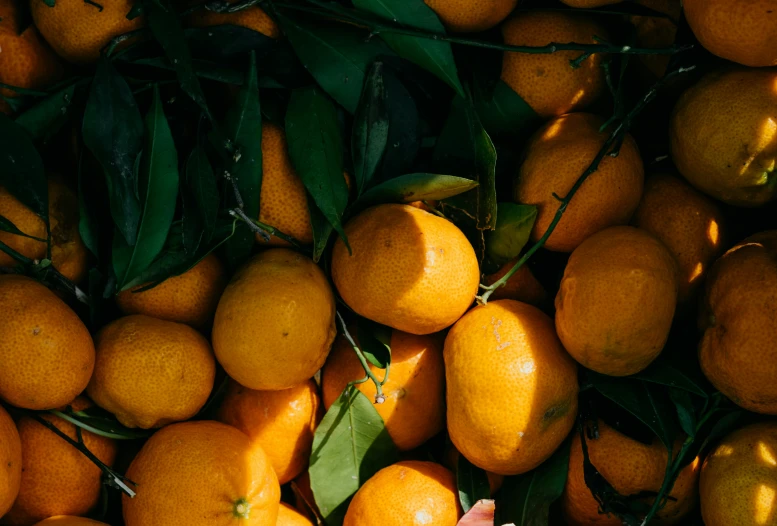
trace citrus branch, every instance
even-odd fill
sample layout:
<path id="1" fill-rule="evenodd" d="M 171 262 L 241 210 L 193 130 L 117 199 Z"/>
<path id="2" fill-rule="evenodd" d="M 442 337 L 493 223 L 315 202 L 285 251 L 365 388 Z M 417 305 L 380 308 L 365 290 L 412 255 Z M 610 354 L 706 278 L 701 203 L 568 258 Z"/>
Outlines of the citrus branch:
<path id="1" fill-rule="evenodd" d="M 367 377 L 376 385 L 375 404 L 381 404 L 385 402 L 385 396 L 381 387 L 388 381 L 389 375 L 389 366 L 387 365 L 383 381 L 379 381 L 371 369 L 363 353 L 348 330 L 341 314 L 336 312 L 337 319 L 341 327 L 342 332 L 346 339 L 352 347 L 365 371 Z M 360 381 L 352 382 L 354 384 L 366 382 L 366 378 Z"/>

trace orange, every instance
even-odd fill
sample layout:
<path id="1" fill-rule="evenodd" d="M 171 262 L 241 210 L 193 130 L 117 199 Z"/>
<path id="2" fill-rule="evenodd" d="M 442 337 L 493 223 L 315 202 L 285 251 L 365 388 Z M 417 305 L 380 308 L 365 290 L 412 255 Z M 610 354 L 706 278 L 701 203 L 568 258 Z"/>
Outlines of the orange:
<path id="1" fill-rule="evenodd" d="M 451 443 L 445 452 L 444 463 L 449 469 L 455 473 L 457 472 L 458 464 L 460 457 L 459 452 Z M 492 496 L 502 487 L 504 480 L 504 476 L 494 473 L 486 471 L 486 475 L 489 483 L 490 492 Z"/>
<path id="2" fill-rule="evenodd" d="M 290 388 L 311 378 L 323 365 L 336 335 L 334 295 L 324 273 L 311 259 L 289 249 L 271 249 L 259 254 L 238 270 L 222 296 L 217 309 L 213 327 L 212 340 L 217 359 L 231 377 L 247 388 L 262 390 L 277 390 Z"/>
<path id="3" fill-rule="evenodd" d="M 18 33 L 20 28 L 19 17 L 19 6 L 17 0 L 0 0 L 0 31 L 4 32 L 6 31 L 14 33 Z"/>
<path id="4" fill-rule="evenodd" d="M 20 490 L 22 463 L 22 448 L 18 430 L 16 425 L 6 410 L 0 407 L 0 464 L 3 468 L 0 472 L 0 516 L 4 515 L 10 509 Z"/>
<path id="5" fill-rule="evenodd" d="M 501 78 L 517 93 L 542 117 L 551 117 L 582 109 L 594 102 L 602 93 L 606 86 L 601 54 L 595 54 L 588 58 L 576 69 L 569 63 L 583 54 L 578 51 L 560 51 L 550 54 L 534 54 L 511 52 L 504 52 Z M 554 42 L 564 43 L 573 42 L 594 44 L 594 37 L 606 38 L 606 32 L 599 24 L 585 17 L 560 11 L 524 11 L 503 24 L 502 31 L 505 44 L 521 46 L 544 46 Z"/>
<path id="6" fill-rule="evenodd" d="M 134 0 L 117 0 L 99 3 L 88 3 L 81 0 L 57 0 L 53 8 L 37 0 L 30 0 L 30 8 L 35 25 L 57 54 L 69 62 L 82 65 L 94 62 L 99 58 L 101 51 L 113 38 L 143 27 L 145 23 L 143 16 L 128 21 L 127 17 L 134 4 Z"/>
<path id="7" fill-rule="evenodd" d="M 700 482 L 701 513 L 706 526 L 751 526 L 774 525 L 777 520 L 777 511 L 774 504 L 774 496 L 777 489 L 777 422 L 763 422 L 750 425 L 733 432 L 721 440 L 706 458 L 702 467 Z"/>
<path id="8" fill-rule="evenodd" d="M 321 406 L 317 386 L 313 380 L 309 380 L 288 389 L 276 391 L 257 391 L 246 388 L 232 380 L 220 408 L 218 418 L 222 422 L 233 426 L 242 431 L 263 448 L 281 484 L 285 484 L 299 475 L 307 466 L 311 451 L 315 429 L 322 416 Z"/>
<path id="9" fill-rule="evenodd" d="M 753 412 L 777 415 L 777 385 L 773 380 L 777 371 L 777 321 L 773 314 L 777 308 L 777 231 L 768 231 L 750 237 L 731 249 L 714 264 L 707 279 L 704 305 L 700 317 L 700 325 L 704 331 L 699 350 L 699 359 L 703 372 L 714 386 L 738 405 Z"/>
<path id="10" fill-rule="evenodd" d="M 12 25 L 3 23 L 0 27 L 0 82 L 16 87 L 35 90 L 42 90 L 58 80 L 63 75 L 63 69 L 56 56 L 42 39 L 36 28 L 31 26 L 24 30 L 20 35 L 13 31 L 4 30 L 6 25 Z M 19 96 L 17 91 L 9 89 L 0 89 L 0 96 L 11 98 Z M 11 113 L 10 107 L 0 98 L 0 110 L 4 113 Z"/>
<path id="11" fill-rule="evenodd" d="M 453 473 L 440 465 L 431 462 L 413 461 L 403 461 L 382 469 L 371 478 L 358 490 L 350 504 L 344 521 L 343 526 L 456 526 L 460 513 L 457 496 L 456 482 Z"/>
<path id="12" fill-rule="evenodd" d="M 338 239 L 333 250 L 331 270 L 333 280 L 342 298 L 349 307 L 364 317 L 402 331 L 414 334 L 431 334 L 452 325 L 472 304 L 479 287 L 479 275 L 478 262 L 474 250 L 462 232 L 448 220 L 411 206 L 395 204 L 385 204 L 368 209 L 350 220 L 344 228 L 353 253 L 351 255 L 342 240 Z"/>
<path id="13" fill-rule="evenodd" d="M 128 469 L 127 477 L 136 483 L 137 495 L 133 498 L 123 495 L 123 515 L 126 526 L 215 526 L 219 525 L 252 526 L 276 526 L 280 497 L 280 488 L 276 476 L 264 451 L 246 435 L 233 427 L 213 421 L 199 421 L 173 424 L 158 431 L 147 441 Z"/>
<path id="14" fill-rule="evenodd" d="M 501 23 L 515 7 L 518 0 L 493 0 L 486 2 L 479 0 L 423 0 L 435 12 L 449 31 L 458 32 L 475 32 L 487 30 Z"/>
<path id="15" fill-rule="evenodd" d="M 102 486 L 101 481 L 102 472 L 95 464 L 73 446 L 32 418 L 25 416 L 20 419 L 18 424 L 22 447 L 22 474 L 19 494 L 10 511 L 3 518 L 4 523 L 13 526 L 25 526 L 55 515 L 84 515 L 97 504 Z M 114 440 L 81 430 L 84 445 L 106 465 L 111 466 L 114 461 L 117 448 Z M 74 425 L 50 414 L 39 415 L 76 441 L 78 436 Z M 75 411 L 81 411 L 93 405 L 85 397 L 78 397 L 68 405 Z"/>
<path id="16" fill-rule="evenodd" d="M 636 43 L 638 47 L 655 48 L 666 48 L 675 44 L 678 25 L 682 12 L 681 0 L 636 0 L 638 4 L 665 14 L 668 18 L 657 16 L 642 16 L 634 15 L 629 17 L 636 30 Z M 648 55 L 638 55 L 639 59 L 655 77 L 664 77 L 671 55 L 646 54 Z"/>
<path id="17" fill-rule="evenodd" d="M 406 451 L 417 447 L 444 429 L 444 368 L 442 354 L 442 338 L 438 335 L 418 336 L 394 330 L 390 338 L 391 362 L 388 380 L 382 388 L 385 396 L 385 402 L 373 405 L 384 421 L 387 431 L 400 451 Z M 335 402 L 349 383 L 364 378 L 365 373 L 352 347 L 344 337 L 338 337 L 331 353 L 322 371 L 322 389 L 324 404 L 327 409 Z M 355 385 L 371 401 L 375 400 L 376 388 L 372 380 Z M 370 363 L 370 368 L 377 378 L 383 379 L 386 373 Z"/>
<path id="18" fill-rule="evenodd" d="M 46 519 L 34 525 L 35 526 L 109 526 L 105 523 L 81 517 L 69 516 L 61 516 L 61 515 Z"/>
<path id="19" fill-rule="evenodd" d="M 560 0 L 565 4 L 572 7 L 579 8 L 591 8 L 604 6 L 619 3 L 623 0 Z"/>
<path id="20" fill-rule="evenodd" d="M 573 252 L 566 267 L 555 302 L 556 308 L 555 322 L 558 335 L 569 354 L 582 365 L 597 372 L 613 376 L 624 376 L 634 374 L 646 368 L 660 353 L 667 339 L 675 310 L 678 286 L 678 268 L 673 256 L 661 242 L 647 232 L 631 227 L 611 227 L 592 236 Z"/>
<path id="21" fill-rule="evenodd" d="M 276 526 L 313 526 L 313 523 L 286 503 L 281 503 L 278 514 L 278 518 Z"/>
<path id="22" fill-rule="evenodd" d="M 281 33 L 275 21 L 262 10 L 259 6 L 254 5 L 232 13 L 218 13 L 202 8 L 192 13 L 189 17 L 189 24 L 193 27 L 205 27 L 225 25 L 230 25 L 243 27 L 262 34 L 271 38 L 278 38 Z M 236 0 L 228 0 L 229 4 L 235 3 Z"/>
<path id="23" fill-rule="evenodd" d="M 604 122 L 599 116 L 583 113 L 573 113 L 554 119 L 538 130 L 528 144 L 526 157 L 520 169 L 514 191 L 514 198 L 517 203 L 536 205 L 539 212 L 530 238 L 535 242 L 542 237 L 550 225 L 560 204 L 553 193 L 564 198 L 591 163 L 606 141 L 607 134 L 598 130 Z M 627 224 L 638 205 L 643 190 L 644 168 L 636 142 L 627 134 L 617 157 L 605 156 L 596 171 L 588 177 L 572 199 L 565 213 L 546 243 L 545 248 L 553 251 L 570 252 L 591 235 L 610 226 Z"/>
<path id="24" fill-rule="evenodd" d="M 310 519 L 314 519 L 314 515 L 319 513 L 311 487 L 310 480 L 309 471 L 305 470 L 293 481 L 291 485 L 294 495 L 294 499 L 295 509 Z"/>
<path id="25" fill-rule="evenodd" d="M 548 297 L 547 293 L 543 287 L 535 277 L 527 265 L 523 265 L 503 286 L 496 289 L 490 297 L 491 300 L 504 299 L 512 299 L 533 305 L 539 308 L 544 307 Z M 504 264 L 496 273 L 485 276 L 483 282 L 486 285 L 491 285 L 507 274 L 517 262 L 518 257 Z"/>
<path id="26" fill-rule="evenodd" d="M 447 335 L 444 349 L 448 430 L 454 446 L 472 463 L 488 471 L 504 475 L 520 474 L 535 468 L 551 455 L 568 434 L 576 419 L 578 389 L 576 364 L 564 351 L 554 331 L 552 320 L 537 308 L 512 300 L 498 300 L 474 308 L 458 321 Z"/>
<path id="27" fill-rule="evenodd" d="M 698 40 L 704 47 L 717 56 L 751 67 L 777 66 L 777 51 L 772 44 L 777 37 L 777 0 L 738 0 L 734 3 L 727 0 L 683 0 L 683 7 L 687 21 Z"/>
<path id="28" fill-rule="evenodd" d="M 648 445 L 637 441 L 599 421 L 598 426 L 599 435 L 597 439 L 586 439 L 590 462 L 621 496 L 629 496 L 644 492 L 658 492 L 663 483 L 667 464 L 667 448 L 656 438 Z M 624 523 L 613 514 L 601 514 L 598 503 L 585 483 L 584 474 L 584 459 L 580 434 L 575 432 L 571 446 L 567 481 L 561 499 L 561 507 L 567 522 L 571 526 L 620 526 Z M 698 495 L 698 480 L 700 461 L 697 457 L 681 471 L 670 492 L 666 504 L 657 514 L 656 522 L 665 525 L 680 524 L 682 520 L 695 506 Z M 679 439 L 674 446 L 675 455 L 682 444 Z M 647 498 L 644 504 L 652 506 L 653 498 Z"/>
<path id="29" fill-rule="evenodd" d="M 75 313 L 58 297 L 44 286 L 30 278 L 18 275 L 0 275 L 0 333 L 3 337 L 0 341 L 0 399 L 22 408 L 37 410 L 50 409 L 62 406 L 70 402 L 86 387 L 94 367 L 95 354 L 93 341 L 87 329 Z"/>
<path id="30" fill-rule="evenodd" d="M 704 193 L 730 204 L 742 206 L 758 206 L 773 199 L 777 190 L 773 173 L 777 159 L 777 70 L 736 69 L 709 74 L 682 95 L 674 108 L 670 126 L 670 150 L 676 167 L 689 182 Z"/>
<path id="31" fill-rule="evenodd" d="M 140 315 L 132 315 L 115 320 L 103 328 L 96 337 L 97 352 L 94 373 L 87 389 L 89 396 L 101 407 L 114 414 L 124 426 L 148 429 L 191 418 L 200 410 L 207 400 L 213 387 L 215 375 L 215 362 L 211 348 L 206 339 L 193 329 L 185 325 Z"/>
<path id="32" fill-rule="evenodd" d="M 117 305 L 124 314 L 141 314 L 165 320 L 186 324 L 201 330 L 209 329 L 220 296 L 226 284 L 224 267 L 214 254 L 209 254 L 193 267 L 181 275 L 170 277 L 155 287 L 142 292 L 134 292 L 146 285 L 141 285 L 133 289 L 122 291 L 116 297 Z"/>
<path id="33" fill-rule="evenodd" d="M 0 185 L 0 215 L 10 221 L 21 231 L 30 236 L 46 240 L 46 229 L 44 221 L 31 210 L 23 204 Z M 0 241 L 21 254 L 32 259 L 40 259 L 45 257 L 46 250 L 45 243 L 37 240 L 3 231 L 0 231 Z M 12 267 L 18 264 L 16 260 L 4 252 L 0 251 L 0 267 Z"/>

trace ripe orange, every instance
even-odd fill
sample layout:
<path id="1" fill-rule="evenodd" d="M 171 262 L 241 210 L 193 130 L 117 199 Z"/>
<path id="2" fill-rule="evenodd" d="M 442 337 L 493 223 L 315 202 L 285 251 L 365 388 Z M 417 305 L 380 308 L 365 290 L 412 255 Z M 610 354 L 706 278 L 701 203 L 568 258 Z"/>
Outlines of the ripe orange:
<path id="1" fill-rule="evenodd" d="M 444 397 L 444 367 L 442 355 L 442 338 L 438 335 L 418 336 L 394 330 L 391 336 L 391 362 L 389 378 L 382 388 L 386 401 L 374 406 L 385 422 L 386 429 L 399 450 L 406 451 L 417 447 L 444 429 L 445 402 Z M 331 353 L 322 371 L 322 389 L 324 404 L 327 409 L 334 403 L 348 384 L 364 377 L 365 373 L 352 347 L 344 337 L 338 337 Z M 371 401 L 375 400 L 376 388 L 372 380 L 355 385 Z M 384 378 L 385 372 L 370 364 L 371 371 L 380 379 Z"/>
<path id="2" fill-rule="evenodd" d="M 34 525 L 35 526 L 110 526 L 105 523 L 96 521 L 82 517 L 68 516 L 61 516 L 61 515 L 46 519 Z"/>
<path id="3" fill-rule="evenodd" d="M 191 418 L 200 410 L 207 400 L 213 387 L 216 366 L 212 350 L 206 339 L 193 329 L 185 325 L 140 315 L 132 315 L 115 320 L 103 328 L 96 337 L 97 352 L 94 373 L 86 390 L 97 405 L 116 415 L 117 419 L 127 427 L 148 429 Z"/>
<path id="4" fill-rule="evenodd" d="M 548 458 L 567 436 L 576 418 L 578 386 L 576 364 L 564 351 L 554 331 L 552 320 L 537 308 L 512 300 L 497 300 L 471 310 L 454 325 L 446 338 L 444 352 L 446 375 L 447 417 L 448 429 L 453 445 L 472 463 L 488 471 L 505 475 L 514 475 L 530 471 Z"/>
<path id="5" fill-rule="evenodd" d="M 583 113 L 572 113 L 552 120 L 539 130 L 528 143 L 526 158 L 520 169 L 515 186 L 514 198 L 517 203 L 537 205 L 538 215 L 531 236 L 532 241 L 537 241 L 545 233 L 557 211 L 560 202 L 552 195 L 565 196 L 588 167 L 606 140 L 607 134 L 598 130 L 604 122 L 599 116 Z M 605 156 L 597 171 L 590 175 L 571 201 L 563 217 L 545 244 L 546 249 L 570 253 L 588 237 L 605 228 L 628 223 L 639 203 L 643 188 L 644 169 L 637 145 L 630 135 L 626 135 L 618 157 Z"/>
<path id="6" fill-rule="evenodd" d="M 280 497 L 280 486 L 267 456 L 259 445 L 251 442 L 247 435 L 228 425 L 211 421 L 194 421 L 170 425 L 158 431 L 148 440 L 127 470 L 127 478 L 137 483 L 137 495 L 133 498 L 123 495 L 123 515 L 126 526 L 210 526 L 219 525 L 252 526 L 276 526 Z"/>
<path id="7" fill-rule="evenodd" d="M 325 275 L 309 258 L 288 249 L 270 249 L 254 257 L 235 274 L 222 296 L 217 309 L 213 328 L 212 341 L 217 359 L 231 377 L 244 386 L 252 389 L 267 390 L 287 389 L 312 377 L 324 363 L 336 335 L 335 320 L 335 299 Z"/>
<path id="8" fill-rule="evenodd" d="M 317 386 L 313 380 L 309 380 L 288 389 L 277 391 L 257 391 L 246 388 L 235 382 L 231 382 L 226 395 L 220 407 L 218 419 L 242 431 L 263 448 L 281 484 L 285 484 L 299 475 L 307 466 L 311 451 L 315 429 L 322 416 L 321 406 Z"/>
<path id="9" fill-rule="evenodd" d="M 22 448 L 18 430 L 16 425 L 6 410 L 0 407 L 0 464 L 3 468 L 0 472 L 0 516 L 4 515 L 11 507 L 19 492 L 21 479 L 22 461 Z"/>
<path id="10" fill-rule="evenodd" d="M 436 526 L 456 526 L 460 513 L 457 496 L 456 482 L 453 473 L 442 466 L 431 462 L 413 461 L 403 461 L 380 470 L 358 490 L 350 504 L 344 521 L 343 526 L 404 526 L 413 525 Z"/>
<path id="11" fill-rule="evenodd" d="M 0 0 L 0 31 L 6 32 L 18 33 L 20 28 L 19 19 L 19 6 L 16 0 Z"/>
<path id="12" fill-rule="evenodd" d="M 634 15 L 629 18 L 636 30 L 636 44 L 641 47 L 652 48 L 664 48 L 672 46 L 676 40 L 677 29 L 682 12 L 681 0 L 637 0 L 637 3 L 666 15 L 668 17 L 652 16 L 642 16 Z M 638 55 L 639 59 L 655 77 L 662 77 L 665 73 L 671 57 L 670 55 L 647 54 L 649 55 Z"/>
<path id="13" fill-rule="evenodd" d="M 668 249 L 659 241 L 647 232 L 631 227 L 612 227 L 590 237 L 573 252 L 566 267 L 556 299 L 556 331 L 569 354 L 584 366 L 597 372 L 614 376 L 622 376 L 634 374 L 644 369 L 659 355 L 667 339 L 675 310 L 678 286 L 678 273 L 677 264 Z"/>
<path id="14" fill-rule="evenodd" d="M 560 0 L 565 4 L 577 8 L 592 8 L 619 3 L 623 0 Z"/>
<path id="15" fill-rule="evenodd" d="M 19 420 L 18 425 L 22 448 L 22 474 L 19 494 L 10 511 L 3 518 L 4 523 L 13 526 L 25 526 L 55 515 L 84 515 L 97 504 L 101 489 L 101 470 L 77 449 L 32 418 L 25 416 Z M 86 447 L 106 465 L 111 466 L 114 461 L 117 448 L 114 440 L 82 430 L 81 436 Z M 55 416 L 47 414 L 40 416 L 54 425 L 72 439 L 77 440 L 76 426 Z M 78 397 L 69 404 L 74 411 L 81 411 L 93 405 L 85 397 Z"/>
<path id="16" fill-rule="evenodd" d="M 502 299 L 511 299 L 533 305 L 539 308 L 544 307 L 548 297 L 547 293 L 543 287 L 535 277 L 527 265 L 523 265 L 506 283 L 505 285 L 495 290 L 489 298 L 493 300 Z M 498 271 L 493 274 L 485 276 L 483 282 L 486 285 L 491 285 L 500 279 L 511 270 L 519 258 L 515 258 L 502 266 Z"/>
<path id="17" fill-rule="evenodd" d="M 313 523 L 286 503 L 281 503 L 279 509 L 276 526 L 313 526 Z"/>
<path id="18" fill-rule="evenodd" d="M 561 51 L 550 54 L 534 54 L 511 52 L 504 52 L 501 78 L 517 93 L 542 117 L 551 117 L 582 109 L 594 102 L 601 94 L 606 86 L 601 54 L 595 54 L 588 58 L 576 69 L 569 62 L 583 54 L 578 51 Z M 552 42 L 561 43 L 574 42 L 595 44 L 594 37 L 606 38 L 606 31 L 597 23 L 587 18 L 561 11 L 523 11 L 505 23 L 502 28 L 505 44 L 527 46 L 545 46 Z"/>
<path id="19" fill-rule="evenodd" d="M 189 24 L 193 27 L 205 27 L 225 25 L 230 25 L 243 27 L 265 35 L 271 38 L 278 38 L 281 33 L 275 21 L 263 10 L 255 5 L 232 13 L 218 13 L 204 9 L 200 9 L 192 13 L 188 18 Z M 236 0 L 228 0 L 229 4 L 235 3 Z"/>
<path id="20" fill-rule="evenodd" d="M 474 32 L 487 30 L 502 22 L 516 6 L 518 0 L 492 0 L 486 3 L 479 0 L 423 0 L 435 12 L 449 31 L 458 32 Z"/>
<path id="21" fill-rule="evenodd" d="M 474 250 L 462 232 L 448 220 L 411 206 L 395 204 L 385 204 L 368 209 L 350 220 L 344 228 L 352 250 L 350 255 L 342 240 L 338 239 L 333 250 L 331 270 L 333 280 L 342 298 L 349 307 L 364 317 L 402 331 L 414 334 L 429 334 L 440 331 L 454 323 L 472 304 L 479 287 L 479 275 L 478 262 Z"/>
<path id="22" fill-rule="evenodd" d="M 0 215 L 10 221 L 22 232 L 40 239 L 46 239 L 45 222 L 0 185 Z M 0 230 L 0 241 L 21 254 L 32 259 L 40 259 L 45 256 L 45 243 L 26 237 L 17 235 Z M 16 260 L 4 252 L 0 251 L 0 267 L 12 267 L 18 264 Z"/>
<path id="23" fill-rule="evenodd" d="M 65 405 L 83 391 L 89 381 L 94 367 L 95 354 L 93 341 L 87 329 L 75 313 L 58 297 L 44 286 L 30 278 L 18 275 L 0 275 L 0 333 L 3 337 L 0 341 L 0 398 L 16 406 L 36 410 L 51 409 Z"/>
<path id="24" fill-rule="evenodd" d="M 117 305 L 124 314 L 142 314 L 156 318 L 186 324 L 201 330 L 210 328 L 219 298 L 226 285 L 224 267 L 214 254 L 209 254 L 192 268 L 180 275 L 169 278 L 154 288 L 141 292 L 134 292 L 134 290 L 141 289 L 146 285 L 141 285 L 133 289 L 122 291 L 116 297 Z"/>

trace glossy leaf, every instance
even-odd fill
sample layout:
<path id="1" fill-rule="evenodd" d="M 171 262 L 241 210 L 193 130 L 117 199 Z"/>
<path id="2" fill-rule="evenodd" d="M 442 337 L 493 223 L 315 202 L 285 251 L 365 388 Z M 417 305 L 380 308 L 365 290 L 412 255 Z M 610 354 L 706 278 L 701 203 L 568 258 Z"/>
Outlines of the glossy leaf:
<path id="1" fill-rule="evenodd" d="M 119 422 L 114 415 L 98 407 L 94 406 L 81 411 L 73 411 L 69 408 L 62 410 L 53 410 L 51 413 L 85 430 L 97 435 L 117 440 L 130 440 L 148 438 L 154 431 L 139 429 L 131 429 L 124 426 Z"/>
<path id="2" fill-rule="evenodd" d="M 360 319 L 358 326 L 358 336 L 357 341 L 361 350 L 368 361 L 378 368 L 385 369 L 391 360 L 391 342 L 392 328 L 376 323 L 366 319 Z"/>
<path id="3" fill-rule="evenodd" d="M 500 266 L 518 256 L 528 241 L 537 216 L 537 206 L 524 205 L 508 202 L 498 203 L 498 212 L 495 230 L 487 232 L 486 239 L 486 246 L 487 252 L 492 261 Z"/>
<path id="4" fill-rule="evenodd" d="M 383 203 L 407 203 L 418 201 L 442 200 L 471 190 L 478 186 L 477 182 L 466 178 L 440 174 L 424 173 L 413 173 L 394 178 L 372 188 L 363 194 L 354 205 L 354 209 L 360 209 Z"/>
<path id="5" fill-rule="evenodd" d="M 48 217 L 48 196 L 47 183 L 42 159 L 31 140 L 22 127 L 0 111 L 0 185 L 12 195 L 46 221 Z"/>
<path id="6" fill-rule="evenodd" d="M 707 397 L 702 378 L 696 378 L 671 364 L 665 357 L 661 356 L 647 368 L 633 376 L 641 380 L 683 390 L 702 397 Z"/>
<path id="7" fill-rule="evenodd" d="M 205 57 L 217 61 L 248 53 L 254 51 L 260 56 L 269 51 L 275 50 L 277 41 L 261 33 L 245 27 L 228 24 L 224 25 L 186 28 L 184 33 L 192 55 L 201 58 Z"/>
<path id="8" fill-rule="evenodd" d="M 681 428 L 685 434 L 691 437 L 695 437 L 697 422 L 693 401 L 687 391 L 682 390 L 675 388 L 668 388 L 668 394 L 675 407 Z"/>
<path id="9" fill-rule="evenodd" d="M 196 147 L 192 152 L 186 164 L 186 171 L 185 184 L 182 188 L 183 220 L 183 239 L 186 252 L 191 253 L 195 252 L 201 243 L 206 243 L 210 242 L 215 228 L 219 204 L 219 193 L 214 171 L 202 147 Z"/>
<path id="10" fill-rule="evenodd" d="M 478 501 L 490 498 L 490 490 L 489 481 L 486 472 L 482 469 L 474 465 L 462 455 L 459 455 L 456 472 L 457 478 L 458 497 L 463 510 L 466 514 Z"/>
<path id="11" fill-rule="evenodd" d="M 308 211 L 310 216 L 313 236 L 313 247 L 312 258 L 314 262 L 318 263 L 323 255 L 329 240 L 334 230 L 331 224 L 324 215 L 322 211 L 318 208 L 309 192 L 307 192 Z"/>
<path id="12" fill-rule="evenodd" d="M 47 240 L 30 235 L 22 231 L 8 219 L 0 215 L 0 231 L 7 232 L 16 235 L 22 236 L 27 238 L 34 239 L 46 243 Z"/>
<path id="13" fill-rule="evenodd" d="M 503 134 L 519 136 L 526 136 L 543 121 L 538 114 L 508 85 L 503 81 L 499 80 L 491 91 L 484 84 L 476 78 L 474 84 L 473 97 L 476 110 L 484 126 L 490 134 Z"/>
<path id="14" fill-rule="evenodd" d="M 389 122 L 389 130 L 387 145 L 376 181 L 384 181 L 412 171 L 421 145 L 420 119 L 416 102 L 407 89 L 391 69 L 385 68 L 384 74 L 387 114 Z"/>
<path id="15" fill-rule="evenodd" d="M 46 142 L 61 129 L 62 125 L 72 116 L 75 109 L 74 103 L 77 91 L 81 91 L 88 85 L 89 79 L 82 79 L 65 86 L 37 103 L 18 116 L 15 120 L 29 135 L 35 141 Z"/>
<path id="16" fill-rule="evenodd" d="M 368 187 L 376 172 L 381 162 L 388 143 L 389 129 L 388 111 L 386 105 L 386 92 L 383 77 L 383 62 L 376 61 L 370 69 L 362 93 L 360 103 L 354 118 L 351 142 L 351 147 L 357 191 L 357 195 L 361 195 L 364 190 Z"/>

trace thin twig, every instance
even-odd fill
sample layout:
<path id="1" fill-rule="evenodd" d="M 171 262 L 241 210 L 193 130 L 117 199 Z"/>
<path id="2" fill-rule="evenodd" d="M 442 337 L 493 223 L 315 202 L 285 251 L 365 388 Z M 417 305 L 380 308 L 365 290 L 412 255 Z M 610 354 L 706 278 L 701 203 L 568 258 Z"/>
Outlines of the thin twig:
<path id="1" fill-rule="evenodd" d="M 373 382 L 376 387 L 375 404 L 381 404 L 385 402 L 385 396 L 381 387 L 388 381 L 389 367 L 387 366 L 383 381 L 379 381 L 371 369 L 363 353 L 348 330 L 345 322 L 342 316 L 339 312 L 336 312 L 337 319 L 341 327 L 342 332 L 346 339 L 352 347 L 358 358 L 368 378 Z"/>
<path id="2" fill-rule="evenodd" d="M 50 93 L 42 91 L 34 90 L 29 89 L 4 83 L 0 82 L 0 88 L 7 89 L 13 91 L 22 95 L 26 95 L 38 97 L 45 97 L 50 95 Z"/>
<path id="3" fill-rule="evenodd" d="M 271 235 L 265 230 L 261 227 L 240 208 L 233 208 L 229 210 L 229 214 L 233 217 L 237 218 L 243 221 L 251 230 L 262 238 L 265 242 L 269 242 L 271 239 Z"/>

